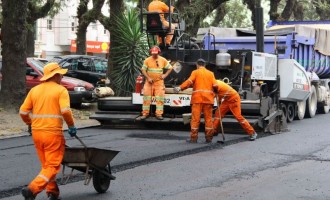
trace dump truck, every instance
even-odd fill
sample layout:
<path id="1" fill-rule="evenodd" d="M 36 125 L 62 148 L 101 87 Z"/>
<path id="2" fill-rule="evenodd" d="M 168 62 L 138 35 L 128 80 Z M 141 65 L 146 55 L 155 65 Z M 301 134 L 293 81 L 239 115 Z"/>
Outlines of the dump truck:
<path id="1" fill-rule="evenodd" d="M 167 124 L 182 123 L 182 114 L 190 112 L 191 89 L 176 94 L 172 88 L 185 81 L 196 67 L 195 63 L 198 58 L 202 58 L 207 61 L 207 68 L 213 72 L 216 78 L 225 81 L 238 91 L 241 97 L 242 113 L 253 126 L 265 132 L 279 132 L 287 129 L 287 123 L 297 119 L 301 120 L 305 117 L 314 117 L 317 112 L 324 113 L 329 113 L 329 82 L 328 77 L 330 73 L 329 58 L 325 53 L 316 47 L 316 41 L 328 41 L 317 33 L 324 31 L 323 24 L 316 22 L 318 26 L 312 26 L 303 22 L 292 24 L 270 24 L 269 29 L 264 32 L 264 38 L 265 52 L 256 52 L 256 44 L 258 40 L 255 32 L 241 29 L 227 29 L 211 28 L 205 32 L 199 40 L 184 33 L 184 23 L 178 22 L 179 27 L 175 32 L 171 47 L 163 48 L 161 55 L 171 61 L 174 69 L 165 81 L 166 91 L 165 97 L 164 120 L 159 121 L 151 117 L 141 123 L 163 123 Z M 91 118 L 99 120 L 103 125 L 117 121 L 134 121 L 141 111 L 143 99 L 143 91 L 141 87 L 143 83 L 143 77 L 139 76 L 136 83 L 136 88 L 131 97 L 108 97 L 98 99 L 98 111 Z M 160 24 L 159 13 L 145 13 L 141 12 L 141 21 L 146 21 L 146 26 L 143 26 L 143 31 L 146 31 L 148 38 L 157 35 L 165 35 L 171 31 Z M 223 119 L 224 126 L 237 121 L 229 116 Z M 149 24 L 158 24 L 155 28 Z M 301 26 L 304 31 L 299 31 Z"/>

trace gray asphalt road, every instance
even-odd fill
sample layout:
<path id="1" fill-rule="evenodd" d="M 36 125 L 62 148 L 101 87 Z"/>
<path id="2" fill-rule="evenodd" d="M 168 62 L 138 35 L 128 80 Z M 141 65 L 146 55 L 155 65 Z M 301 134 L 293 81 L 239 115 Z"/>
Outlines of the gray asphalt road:
<path id="1" fill-rule="evenodd" d="M 111 163 L 118 171 L 137 166 L 166 159 L 170 159 L 184 155 L 209 149 L 209 145 L 202 144 L 203 140 L 203 133 L 199 135 L 201 144 L 190 145 L 185 142 L 190 133 L 183 131 L 147 130 L 120 130 L 96 128 L 90 128 L 84 129 L 78 131 L 78 135 L 88 146 L 108 149 L 112 149 L 121 151 L 118 155 Z M 31 137 L 21 137 L 9 139 L 0 140 L 0 168 L 2 173 L 0 173 L 0 198 L 8 196 L 8 194 L 14 194 L 18 192 L 20 188 L 30 182 L 37 174 L 40 169 L 39 162 L 34 149 L 33 142 Z M 236 134 L 234 135 L 228 135 L 226 139 L 229 141 L 235 141 L 248 136 Z M 67 145 L 72 146 L 78 146 L 81 144 L 75 139 L 67 138 Z M 218 145 L 212 145 L 216 148 L 222 148 Z M 215 141 L 220 138 L 216 137 Z M 15 175 L 13 178 L 11 174 Z"/>
<path id="2" fill-rule="evenodd" d="M 198 199 L 228 199 L 232 200 L 241 199 L 273 200 L 282 199 L 303 199 L 323 200 L 330 199 L 330 169 L 329 164 L 330 158 L 329 115 L 319 115 L 314 118 L 292 123 L 289 132 L 259 139 L 254 142 L 243 142 L 220 148 L 163 161 L 145 165 L 115 173 L 117 180 L 113 181 L 108 192 L 101 195 L 96 194 L 92 185 L 84 186 L 82 182 L 73 183 L 61 187 L 63 199 L 116 199 L 149 200 L 160 199 L 164 200 L 175 199 L 179 200 Z M 12 200 L 22 198 L 19 196 L 15 196 L 6 199 Z M 37 199 L 45 199 L 45 195 L 41 194 Z M 160 148 L 160 146 L 154 146 L 154 150 Z M 181 143 L 176 145 L 187 146 Z M 187 148 L 193 146 L 189 144 Z"/>

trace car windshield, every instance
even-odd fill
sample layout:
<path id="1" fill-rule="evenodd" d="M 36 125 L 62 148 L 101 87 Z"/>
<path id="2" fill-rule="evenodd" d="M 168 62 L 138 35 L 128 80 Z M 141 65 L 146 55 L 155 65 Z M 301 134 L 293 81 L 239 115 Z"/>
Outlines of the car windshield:
<path id="1" fill-rule="evenodd" d="M 92 60 L 94 61 L 95 71 L 98 72 L 102 72 L 102 73 L 106 72 L 107 68 L 107 60 L 96 59 Z"/>
<path id="2" fill-rule="evenodd" d="M 45 65 L 45 64 L 40 61 L 32 59 L 28 61 L 28 62 L 34 66 L 35 66 L 35 68 L 43 74 L 43 69 Z"/>

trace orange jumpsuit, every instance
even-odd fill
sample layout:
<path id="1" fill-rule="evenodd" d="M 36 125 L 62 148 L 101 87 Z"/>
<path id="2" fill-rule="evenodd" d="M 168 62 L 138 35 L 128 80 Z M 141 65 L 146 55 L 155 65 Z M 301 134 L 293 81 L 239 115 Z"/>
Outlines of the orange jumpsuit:
<path id="1" fill-rule="evenodd" d="M 31 89 L 20 109 L 20 115 L 24 122 L 32 125 L 32 135 L 36 150 L 41 163 L 41 170 L 32 182 L 27 186 L 35 196 L 46 188 L 47 194 L 52 192 L 55 196 L 59 196 L 59 189 L 56 183 L 56 175 L 60 170 L 62 160 L 64 155 L 65 145 L 65 141 L 62 128 L 64 118 L 68 126 L 74 126 L 74 123 L 72 113 L 70 109 L 70 101 L 68 92 L 66 88 L 54 82 L 45 82 Z"/>
<path id="2" fill-rule="evenodd" d="M 213 88 L 217 88 L 217 83 L 213 73 L 204 67 L 199 67 L 198 69 L 193 71 L 190 77 L 185 82 L 180 85 L 180 88 L 183 90 L 187 88 L 191 85 L 193 85 L 193 91 L 191 99 L 192 108 L 191 129 L 191 133 L 190 137 L 192 141 L 196 141 L 198 138 L 198 133 L 200 122 L 200 116 L 202 111 L 204 115 L 205 125 L 205 135 L 206 141 L 211 141 L 213 137 L 212 115 L 212 111 L 214 102 L 214 95 Z"/>
<path id="3" fill-rule="evenodd" d="M 221 103 L 220 107 L 216 110 L 213 125 L 215 133 L 218 132 L 219 122 L 220 124 L 219 112 L 219 108 L 220 110 L 221 117 L 222 119 L 229 110 L 230 110 L 242 127 L 249 135 L 252 135 L 255 131 L 251 125 L 249 123 L 241 114 L 241 104 L 240 97 L 236 90 L 235 90 L 230 86 L 224 82 L 217 80 L 218 86 L 218 100 L 223 103 Z"/>
<path id="4" fill-rule="evenodd" d="M 149 4 L 148 9 L 148 11 L 151 12 L 155 12 L 164 13 L 169 12 L 169 8 L 165 3 L 160 1 L 161 0 L 154 0 Z M 165 39 L 166 45 L 170 45 L 171 42 L 174 34 L 175 25 L 171 24 L 171 31 L 166 37 L 166 41 Z M 164 14 L 160 14 L 160 18 L 163 24 L 166 28 L 169 28 L 169 22 L 164 18 Z M 161 37 L 157 36 L 157 38 L 158 44 L 162 44 L 163 42 Z M 174 8 L 175 7 L 171 6 L 171 12 L 173 12 Z"/>
<path id="5" fill-rule="evenodd" d="M 152 98 L 152 96 L 155 96 L 156 104 L 156 110 L 155 112 L 156 116 L 162 116 L 163 114 L 165 90 L 164 80 L 161 79 L 161 76 L 166 68 L 168 70 L 172 68 L 170 64 L 164 57 L 160 56 L 159 55 L 157 59 L 155 59 L 151 56 L 144 61 L 144 66 L 143 64 L 142 70 L 145 70 L 149 77 L 153 79 L 154 81 L 152 84 L 147 81 L 146 80 L 143 89 L 143 94 L 144 94 L 143 98 L 142 115 L 144 116 L 148 116 L 150 111 L 150 106 Z"/>

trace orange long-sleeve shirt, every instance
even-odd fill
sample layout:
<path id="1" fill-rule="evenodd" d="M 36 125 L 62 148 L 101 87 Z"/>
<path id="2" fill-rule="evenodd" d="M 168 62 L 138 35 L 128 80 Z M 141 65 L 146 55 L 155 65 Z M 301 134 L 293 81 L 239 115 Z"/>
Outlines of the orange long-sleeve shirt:
<path id="1" fill-rule="evenodd" d="M 199 67 L 198 69 L 194 70 L 189 78 L 185 82 L 180 85 L 181 90 L 187 89 L 189 86 L 193 85 L 193 91 L 191 100 L 191 104 L 197 103 L 212 104 L 214 103 L 214 95 L 213 88 L 217 88 L 217 83 L 213 73 L 205 68 L 206 67 Z"/>
<path id="2" fill-rule="evenodd" d="M 169 8 L 165 3 L 158 0 L 154 0 L 149 4 L 148 9 L 148 11 L 151 12 L 155 12 L 164 13 L 169 12 Z M 165 21 L 164 14 L 160 14 L 161 21 Z M 171 6 L 171 12 L 173 12 L 174 8 L 175 7 Z"/>
<path id="3" fill-rule="evenodd" d="M 70 109 L 70 101 L 68 92 L 66 88 L 54 82 L 45 82 L 31 89 L 26 98 L 24 102 L 20 108 L 20 115 L 23 120 L 26 124 L 32 124 L 32 130 L 45 130 L 49 131 L 62 132 L 63 124 L 63 119 L 65 120 L 68 126 L 74 126 L 74 123 L 72 113 Z"/>
<path id="4" fill-rule="evenodd" d="M 217 80 L 218 88 L 218 95 L 220 102 L 222 99 L 227 101 L 231 100 L 232 97 L 236 97 L 239 96 L 237 92 L 237 91 L 227 84 L 222 81 Z"/>
<path id="5" fill-rule="evenodd" d="M 142 67 L 142 70 L 145 70 L 149 77 L 153 79 L 156 82 L 153 84 L 158 85 L 162 85 L 164 84 L 164 80 L 160 79 L 160 76 L 164 73 L 164 69 L 169 70 L 167 69 L 172 69 L 172 66 L 164 57 L 160 56 L 156 59 L 151 56 L 147 58 L 146 58 Z"/>

